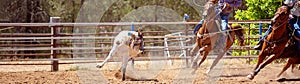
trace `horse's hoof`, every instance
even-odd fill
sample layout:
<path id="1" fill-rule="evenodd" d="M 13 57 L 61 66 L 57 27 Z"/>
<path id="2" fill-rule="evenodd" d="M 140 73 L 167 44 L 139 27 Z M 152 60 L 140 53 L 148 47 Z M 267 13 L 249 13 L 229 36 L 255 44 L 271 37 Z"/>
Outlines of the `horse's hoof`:
<path id="1" fill-rule="evenodd" d="M 209 74 L 210 73 L 210 69 L 209 68 L 206 72 L 206 74 Z"/>
<path id="2" fill-rule="evenodd" d="M 280 74 L 278 74 L 277 77 L 278 78 L 282 75 Z"/>
<path id="3" fill-rule="evenodd" d="M 194 69 L 197 69 L 197 63 L 195 62 L 194 61 L 191 67 Z"/>
<path id="4" fill-rule="evenodd" d="M 98 68 L 102 68 L 103 66 L 103 64 L 97 64 L 96 67 Z"/>
<path id="5" fill-rule="evenodd" d="M 99 65 L 95 66 L 98 68 L 102 68 L 103 67 Z"/>
<path id="6" fill-rule="evenodd" d="M 254 74 L 250 73 L 252 74 L 250 74 L 246 77 L 249 78 L 251 80 L 255 79 L 254 78 Z"/>

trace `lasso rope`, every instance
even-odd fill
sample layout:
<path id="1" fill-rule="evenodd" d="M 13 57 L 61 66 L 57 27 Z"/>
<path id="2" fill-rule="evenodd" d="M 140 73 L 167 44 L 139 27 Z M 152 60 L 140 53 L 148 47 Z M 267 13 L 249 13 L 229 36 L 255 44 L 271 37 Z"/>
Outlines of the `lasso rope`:
<path id="1" fill-rule="evenodd" d="M 0 29 L 0 32 L 5 30 L 15 28 L 13 27 L 8 27 Z"/>

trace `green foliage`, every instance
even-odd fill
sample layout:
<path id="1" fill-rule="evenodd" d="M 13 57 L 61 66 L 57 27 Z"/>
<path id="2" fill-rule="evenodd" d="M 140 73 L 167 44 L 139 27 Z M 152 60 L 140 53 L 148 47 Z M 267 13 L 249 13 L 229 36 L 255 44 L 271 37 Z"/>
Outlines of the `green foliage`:
<path id="1" fill-rule="evenodd" d="M 49 9 L 47 9 L 50 16 L 55 17 L 61 17 L 62 22 L 75 22 L 75 20 L 82 4 L 81 0 L 48 0 L 43 4 Z"/>
<path id="2" fill-rule="evenodd" d="M 245 0 L 246 2 L 247 10 L 237 10 L 236 12 L 235 19 L 240 20 L 256 20 L 269 19 L 273 17 L 278 7 L 281 6 L 281 1 L 283 0 Z M 244 55 L 249 55 L 248 53 L 250 53 L 250 55 L 256 55 L 258 54 L 258 51 L 254 50 L 249 51 L 251 52 L 247 51 L 239 51 L 233 52 L 233 55 L 239 56 Z M 250 32 L 246 32 L 246 35 L 250 35 L 252 37 L 259 37 L 258 31 L 256 30 L 251 30 Z M 254 28 L 259 28 L 259 24 L 244 24 L 243 27 L 249 28 L 247 27 Z M 253 46 L 257 44 L 258 43 L 258 39 L 252 39 L 247 43 L 251 46 Z M 268 26 L 268 24 L 263 24 L 263 28 L 269 27 Z"/>
<path id="3" fill-rule="evenodd" d="M 236 15 L 234 17 L 239 20 L 253 20 L 268 19 L 272 18 L 276 11 L 279 6 L 281 6 L 281 1 L 283 0 L 245 0 L 246 2 L 246 6 L 248 7 L 247 10 L 238 10 L 236 11 Z"/>
<path id="4" fill-rule="evenodd" d="M 140 7 L 152 5 L 153 6 L 162 6 L 174 10 L 181 15 L 185 14 L 186 13 L 190 15 L 191 17 L 191 19 L 200 19 L 200 17 L 199 15 L 194 8 L 192 8 L 189 4 L 184 1 L 186 0 L 121 0 L 115 3 L 110 7 L 109 8 L 104 15 L 101 20 L 101 22 L 118 22 L 122 17 L 136 9 L 137 9 Z M 157 11 L 159 11 L 158 9 Z"/>

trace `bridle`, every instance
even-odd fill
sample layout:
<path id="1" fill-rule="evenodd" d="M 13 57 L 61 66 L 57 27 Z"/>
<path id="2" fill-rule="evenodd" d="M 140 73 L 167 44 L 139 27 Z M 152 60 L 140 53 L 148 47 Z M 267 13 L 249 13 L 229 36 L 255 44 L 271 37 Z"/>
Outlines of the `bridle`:
<path id="1" fill-rule="evenodd" d="M 283 26 L 286 26 L 284 25 L 288 24 L 289 13 L 289 9 L 283 9 L 281 6 L 281 9 L 279 7 L 279 10 L 286 10 L 284 11 L 282 11 L 278 12 L 278 10 L 275 14 L 275 17 L 271 19 L 271 23 L 273 31 L 275 31 Z M 265 39 L 263 40 L 269 44 L 277 43 L 282 41 L 286 38 L 284 37 L 288 37 L 290 35 L 285 35 L 280 38 L 282 39 L 272 41 L 268 41 L 267 38 L 263 38 Z M 284 17 L 283 20 L 277 20 L 279 19 L 277 18 L 282 19 L 282 17 Z"/>

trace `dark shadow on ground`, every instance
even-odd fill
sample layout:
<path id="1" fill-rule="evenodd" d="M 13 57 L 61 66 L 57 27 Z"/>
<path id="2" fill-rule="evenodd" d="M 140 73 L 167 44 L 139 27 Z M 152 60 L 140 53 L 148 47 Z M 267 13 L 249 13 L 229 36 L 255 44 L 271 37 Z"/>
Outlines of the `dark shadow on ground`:
<path id="1" fill-rule="evenodd" d="M 225 78 L 230 77 L 245 77 L 249 74 L 235 74 L 231 75 L 222 75 L 219 77 L 227 77 Z"/>
<path id="2" fill-rule="evenodd" d="M 130 81 L 150 81 L 159 82 L 157 79 L 130 79 Z"/>
<path id="3" fill-rule="evenodd" d="M 285 78 L 282 78 L 278 79 L 275 81 L 280 82 L 293 81 L 300 81 L 300 78 L 293 78 L 289 79 Z M 272 80 L 271 79 L 271 81 L 272 81 Z"/>

